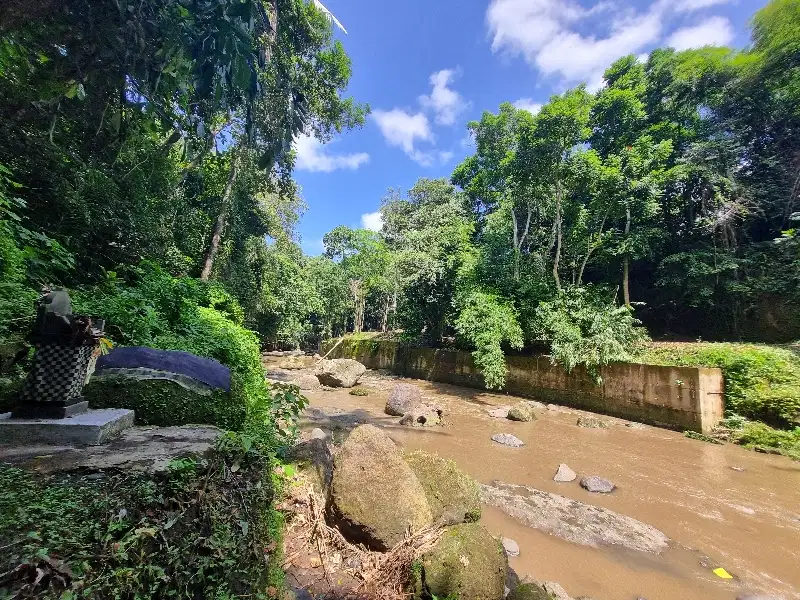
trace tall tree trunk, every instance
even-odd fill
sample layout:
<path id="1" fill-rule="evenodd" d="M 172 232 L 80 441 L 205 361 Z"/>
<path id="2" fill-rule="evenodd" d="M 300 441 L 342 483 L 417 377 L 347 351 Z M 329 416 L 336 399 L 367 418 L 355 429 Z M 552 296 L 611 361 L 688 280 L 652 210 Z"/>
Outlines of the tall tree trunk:
<path id="1" fill-rule="evenodd" d="M 354 303 L 353 306 L 354 311 L 353 316 L 353 329 L 354 333 L 360 333 L 363 328 L 363 322 L 364 300 L 362 292 L 362 283 L 360 280 L 352 279 L 349 283 Z"/>
<path id="2" fill-rule="evenodd" d="M 387 293 L 386 297 L 384 309 L 382 317 L 381 326 L 381 331 L 384 333 L 388 330 L 388 317 L 391 307 L 391 295 Z"/>
<path id="3" fill-rule="evenodd" d="M 553 267 L 553 275 L 557 290 L 560 292 L 562 288 L 559 275 L 559 268 L 562 240 L 562 233 L 561 196 L 562 194 L 561 183 L 560 180 L 557 184 L 556 197 L 555 223 L 556 235 L 556 245 L 554 262 Z"/>
<path id="4" fill-rule="evenodd" d="M 628 253 L 626 250 L 623 261 L 623 296 L 625 305 L 630 307 L 629 275 L 630 273 L 630 258 Z M 624 234 L 625 232 L 626 243 L 630 232 L 631 224 L 631 216 L 630 207 L 626 205 L 626 224 Z"/>
<path id="5" fill-rule="evenodd" d="M 525 242 L 529 232 L 532 215 L 530 204 L 527 205 L 527 217 L 525 227 L 520 236 L 517 217 L 514 209 L 512 207 L 513 235 L 514 258 L 513 269 L 513 277 L 514 281 L 519 281 L 520 277 L 521 247 Z"/>
<path id="6" fill-rule="evenodd" d="M 217 256 L 222 237 L 230 215 L 232 194 L 238 174 L 239 166 L 239 158 L 237 155 L 233 160 L 227 181 L 222 196 L 220 210 L 207 251 L 203 267 L 200 278 L 204 281 L 208 281 L 212 272 L 215 260 Z"/>

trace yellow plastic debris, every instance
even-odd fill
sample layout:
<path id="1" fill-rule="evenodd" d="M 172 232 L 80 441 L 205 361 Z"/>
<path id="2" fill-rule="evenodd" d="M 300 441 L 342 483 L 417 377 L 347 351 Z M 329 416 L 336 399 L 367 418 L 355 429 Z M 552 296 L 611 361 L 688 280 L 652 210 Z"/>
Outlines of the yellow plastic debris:
<path id="1" fill-rule="evenodd" d="M 733 579 L 733 576 L 725 570 L 726 569 L 720 567 L 720 568 L 713 569 L 713 573 L 719 577 L 723 579 Z"/>

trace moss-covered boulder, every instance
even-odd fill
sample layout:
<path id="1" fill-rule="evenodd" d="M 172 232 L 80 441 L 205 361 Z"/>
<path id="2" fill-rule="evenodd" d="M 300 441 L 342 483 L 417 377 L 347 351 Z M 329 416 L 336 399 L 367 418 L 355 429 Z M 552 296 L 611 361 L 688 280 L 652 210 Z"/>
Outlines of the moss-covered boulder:
<path id="1" fill-rule="evenodd" d="M 401 452 L 384 432 L 372 425 L 363 425 L 355 428 L 335 456 L 332 486 L 330 516 L 345 536 L 353 542 L 363 543 L 370 548 L 384 552 L 403 540 L 408 530 L 415 531 L 432 524 L 432 514 L 423 487 L 408 464 L 404 461 Z"/>
<path id="2" fill-rule="evenodd" d="M 508 412 L 507 418 L 514 421 L 527 422 L 532 421 L 537 419 L 533 406 L 530 403 L 522 401 L 512 407 Z"/>
<path id="3" fill-rule="evenodd" d="M 423 488 L 432 512 L 434 522 L 443 525 L 453 525 L 465 522 L 474 522 L 480 519 L 480 497 L 478 485 L 474 480 L 457 468 L 455 462 L 421 451 L 414 451 L 404 455 L 405 460 L 413 471 Z"/>
<path id="4" fill-rule="evenodd" d="M 512 590 L 508 595 L 506 600 L 552 600 L 552 597 L 538 584 L 528 582 L 530 583 L 522 583 Z"/>
<path id="5" fill-rule="evenodd" d="M 489 532 L 477 523 L 467 523 L 448 528 L 434 549 L 423 556 L 422 567 L 423 589 L 427 595 L 445 598 L 452 596 L 472 600 L 503 600 L 504 596 L 506 572 L 508 568 L 507 559 L 499 541 L 493 538 Z"/>
<path id="6" fill-rule="evenodd" d="M 204 424 L 213 425 L 228 430 L 241 430 L 246 416 L 246 407 L 244 395 L 237 392 L 236 378 L 234 378 L 231 393 L 220 389 L 201 393 L 187 388 L 172 380 L 164 379 L 139 379 L 121 376 L 108 376 L 100 378 L 93 378 L 84 389 L 83 395 L 89 402 L 91 408 L 122 408 L 135 410 L 136 425 L 176 426 L 190 424 Z"/>

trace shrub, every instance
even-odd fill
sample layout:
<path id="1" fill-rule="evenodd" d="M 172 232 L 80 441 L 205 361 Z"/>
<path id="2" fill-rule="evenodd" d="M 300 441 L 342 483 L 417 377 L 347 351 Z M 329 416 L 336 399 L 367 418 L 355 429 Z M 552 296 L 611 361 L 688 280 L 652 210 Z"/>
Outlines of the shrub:
<path id="1" fill-rule="evenodd" d="M 260 358 L 260 347 L 257 335 L 241 326 L 242 312 L 240 306 L 220 285 L 186 277 L 174 277 L 153 263 L 145 262 L 136 267 L 127 267 L 123 274 L 108 272 L 106 281 L 95 287 L 77 291 L 74 295 L 74 305 L 77 312 L 103 317 L 107 320 L 107 332 L 116 344 L 146 346 L 166 350 L 180 350 L 216 360 L 229 367 L 237 383 L 231 392 L 235 403 L 243 402 L 247 409 L 247 419 L 243 428 L 266 442 L 281 442 L 294 431 L 289 416 L 294 415 L 304 406 L 305 400 L 296 388 L 271 389 L 265 380 Z"/>
<path id="2" fill-rule="evenodd" d="M 107 377 L 93 380 L 84 388 L 84 397 L 89 401 L 92 408 L 124 408 L 134 410 L 137 425 L 176 426 L 190 424 L 201 424 L 214 425 L 223 429 L 237 431 L 244 427 L 247 410 L 244 395 L 233 392 L 239 384 L 235 375 L 231 393 L 216 389 L 208 396 L 188 390 L 175 382 L 167 380 L 138 380 L 127 377 Z"/>
<path id="3" fill-rule="evenodd" d="M 506 343 L 513 348 L 520 349 L 523 345 L 523 333 L 518 321 L 516 310 L 510 303 L 492 294 L 476 290 L 466 297 L 456 322 L 455 327 L 459 337 L 475 349 L 472 354 L 476 365 L 484 376 L 487 389 L 501 389 L 505 384 L 507 369 L 502 345 Z"/>
<path id="4" fill-rule="evenodd" d="M 800 417 L 800 358 L 790 350 L 762 345 L 723 343 L 661 343 L 651 345 L 644 357 L 645 361 L 655 364 L 720 368 L 724 373 L 725 385 L 726 412 L 738 414 L 756 420 L 760 420 L 782 427 L 792 427 Z"/>
<path id="5" fill-rule="evenodd" d="M 761 422 L 748 422 L 739 430 L 734 432 L 732 440 L 749 448 L 776 448 L 780 453 L 800 461 L 800 426 L 791 431 L 785 431 L 772 428 Z"/>
<path id="6" fill-rule="evenodd" d="M 225 600 L 244 597 L 263 598 L 274 596 L 272 588 L 282 585 L 279 564 L 281 517 L 273 508 L 276 491 L 272 460 L 258 453 L 249 441 L 228 435 L 222 439 L 206 465 L 191 459 L 174 460 L 167 472 L 154 475 L 131 471 L 106 473 L 105 477 L 92 480 L 76 475 L 43 476 L 12 467 L 0 466 L 0 537 L 5 543 L 0 558 L 0 597 L 80 599 L 101 598 L 210 598 Z"/>
<path id="7" fill-rule="evenodd" d="M 625 306 L 619 307 L 602 293 L 590 288 L 574 288 L 562 291 L 552 300 L 540 303 L 535 311 L 532 327 L 535 336 L 549 343 L 552 361 L 562 364 L 568 373 L 578 365 L 582 365 L 600 383 L 600 367 L 613 362 L 628 362 L 635 358 L 649 338 L 646 331 L 634 316 L 631 308 Z"/>

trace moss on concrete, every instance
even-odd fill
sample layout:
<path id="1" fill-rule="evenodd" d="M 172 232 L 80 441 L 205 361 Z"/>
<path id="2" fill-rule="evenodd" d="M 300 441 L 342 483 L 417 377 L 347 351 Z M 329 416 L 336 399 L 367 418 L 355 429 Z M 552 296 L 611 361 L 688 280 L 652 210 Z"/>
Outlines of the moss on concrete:
<path id="1" fill-rule="evenodd" d="M 415 451 L 404 455 L 405 460 L 421 483 L 432 512 L 434 522 L 446 525 L 453 525 L 465 522 L 473 522 L 479 520 L 481 512 L 479 488 L 474 480 L 457 468 L 455 462 L 421 451 Z"/>
<path id="2" fill-rule="evenodd" d="M 425 594 L 442 598 L 450 596 L 472 600 L 503 600 L 508 563 L 500 542 L 494 539 L 485 528 L 476 523 L 467 523 L 448 528 L 434 549 L 423 557 L 423 577 Z"/>
<path id="3" fill-rule="evenodd" d="M 91 408 L 124 408 L 134 410 L 137 425 L 174 426 L 189 424 L 203 424 L 214 425 L 226 430 L 241 430 L 245 420 L 247 411 L 243 395 L 216 390 L 209 395 L 198 394 L 168 380 L 141 380 L 125 377 L 109 377 L 99 380 L 92 380 L 84 389 L 84 396 L 89 402 Z"/>

